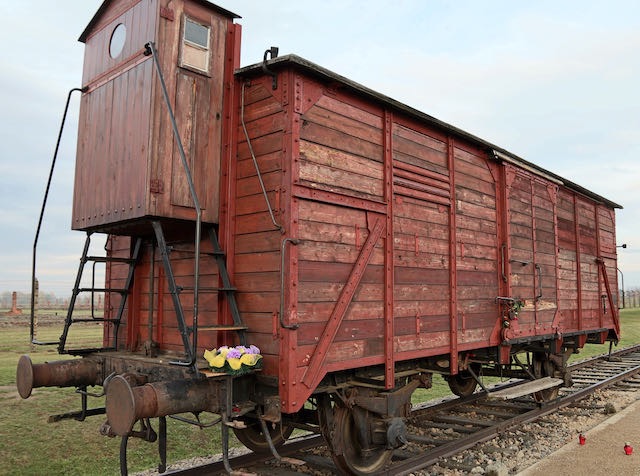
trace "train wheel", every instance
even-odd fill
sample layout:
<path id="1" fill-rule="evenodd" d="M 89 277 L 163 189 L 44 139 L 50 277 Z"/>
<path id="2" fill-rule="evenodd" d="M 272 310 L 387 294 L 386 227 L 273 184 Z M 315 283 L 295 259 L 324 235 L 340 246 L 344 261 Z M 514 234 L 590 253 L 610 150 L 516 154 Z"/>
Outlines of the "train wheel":
<path id="1" fill-rule="evenodd" d="M 341 403 L 334 403 L 332 407 L 329 397 L 318 405 L 321 431 L 332 452 L 332 458 L 341 473 L 352 475 L 370 475 L 383 469 L 391 458 L 393 451 L 385 446 L 373 446 L 367 449 L 362 447 L 358 434 L 358 429 L 352 411 Z M 341 441 L 340 450 L 332 444 L 336 441 Z"/>
<path id="2" fill-rule="evenodd" d="M 235 435 L 242 444 L 256 453 L 261 454 L 269 453 L 270 449 L 260 424 L 258 420 L 250 419 L 252 420 L 244 420 L 247 428 L 233 428 Z M 274 446 L 277 449 L 283 445 L 294 430 L 293 426 L 281 423 L 273 425 L 267 422 L 267 427 Z"/>
<path id="3" fill-rule="evenodd" d="M 555 365 L 550 359 L 548 355 L 540 353 L 536 353 L 533 357 L 533 373 L 536 379 L 547 377 L 554 377 Z M 559 387 L 548 388 L 534 393 L 534 399 L 538 402 L 548 402 L 558 397 L 559 391 Z"/>
<path id="4" fill-rule="evenodd" d="M 459 396 L 464 397 L 471 395 L 475 390 L 477 386 L 477 382 L 470 372 L 466 371 L 462 371 L 455 375 L 447 377 L 447 382 L 452 393 Z M 474 366 L 474 373 L 478 374 L 481 366 Z"/>

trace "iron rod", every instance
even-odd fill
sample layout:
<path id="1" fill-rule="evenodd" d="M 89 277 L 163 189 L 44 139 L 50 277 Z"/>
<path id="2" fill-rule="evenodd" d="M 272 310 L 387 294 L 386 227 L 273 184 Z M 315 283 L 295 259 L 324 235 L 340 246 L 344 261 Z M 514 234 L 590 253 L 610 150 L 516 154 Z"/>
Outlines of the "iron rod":
<path id="1" fill-rule="evenodd" d="M 57 342 L 40 342 L 35 340 L 35 329 L 34 325 L 35 319 L 34 307 L 35 303 L 35 292 L 36 264 L 37 246 L 41 229 L 53 175 L 66 119 L 71 98 L 73 91 L 86 92 L 88 88 L 84 87 L 82 88 L 74 88 L 69 91 L 67 98 L 63 115 L 60 126 L 51 166 L 45 191 L 33 244 L 32 259 L 31 299 L 30 328 L 30 339 L 32 344 L 45 345 L 51 345 Z"/>
<path id="2" fill-rule="evenodd" d="M 164 78 L 157 55 L 157 51 L 153 42 L 149 42 L 145 46 L 148 52 L 152 55 L 171 122 L 174 135 L 179 151 L 182 164 L 196 212 L 195 249 L 194 272 L 194 293 L 193 320 L 192 351 L 190 357 L 190 365 L 194 366 L 196 361 L 198 332 L 198 300 L 200 248 L 201 224 L 201 207 L 199 202 L 191 173 L 187 161 L 184 149 L 179 132 Z"/>

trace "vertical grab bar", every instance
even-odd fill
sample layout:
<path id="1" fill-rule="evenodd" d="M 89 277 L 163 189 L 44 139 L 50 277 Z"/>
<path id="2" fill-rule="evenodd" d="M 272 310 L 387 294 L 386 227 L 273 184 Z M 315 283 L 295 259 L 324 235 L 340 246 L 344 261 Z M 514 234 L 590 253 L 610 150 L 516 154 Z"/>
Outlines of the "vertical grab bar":
<path id="1" fill-rule="evenodd" d="M 506 273 L 506 268 L 505 255 L 506 245 L 504 242 L 501 246 L 501 268 L 502 278 L 504 282 L 507 282 L 508 280 Z"/>
<path id="2" fill-rule="evenodd" d="M 539 293 L 536 295 L 535 300 L 537 301 L 542 298 L 543 294 L 542 283 L 542 270 L 540 265 L 539 264 L 535 264 L 535 268 L 537 272 L 538 276 L 538 283 Z"/>

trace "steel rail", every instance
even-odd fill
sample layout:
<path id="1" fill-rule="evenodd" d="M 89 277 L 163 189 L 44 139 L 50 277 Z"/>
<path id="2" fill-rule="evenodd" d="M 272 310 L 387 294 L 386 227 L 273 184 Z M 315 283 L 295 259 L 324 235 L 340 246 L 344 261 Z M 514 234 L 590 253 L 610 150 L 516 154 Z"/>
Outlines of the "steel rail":
<path id="1" fill-rule="evenodd" d="M 387 475 L 405 475 L 435 463 L 441 458 L 451 456 L 475 445 L 492 439 L 508 428 L 533 421 L 584 398 L 597 390 L 614 384 L 640 372 L 640 364 L 631 366 L 622 372 L 593 384 L 574 391 L 567 389 L 570 393 L 550 402 L 541 404 L 539 408 L 534 409 L 497 423 L 493 426 L 482 429 L 463 437 L 430 450 L 426 453 L 393 464 L 380 474 Z M 601 356 L 575 365 L 579 368 L 583 368 L 590 364 L 594 364 L 605 359 L 610 356 Z M 611 355 L 618 356 L 640 351 L 640 345 L 630 349 L 625 349 Z M 478 395 L 484 396 L 484 392 Z M 480 400 L 480 397 L 473 400 Z"/>
<path id="2" fill-rule="evenodd" d="M 278 448 L 278 453 L 284 457 L 296 454 L 301 451 L 325 445 L 324 441 L 321 435 L 314 435 L 287 442 L 284 446 Z M 216 474 L 225 472 L 223 460 L 214 462 L 195 467 L 171 471 L 167 471 L 164 475 L 196 476 Z M 251 452 L 234 458 L 230 460 L 235 468 L 246 466 L 263 460 L 272 458 L 271 454 L 266 455 L 258 455 L 255 453 Z"/>
<path id="3" fill-rule="evenodd" d="M 597 390 L 614 384 L 640 372 L 640 355 L 638 355 L 638 364 L 630 366 L 623 371 L 592 384 L 578 389 L 565 388 L 568 394 L 548 403 L 539 403 L 531 402 L 531 409 L 527 410 L 525 404 L 517 407 L 521 412 L 510 418 L 504 419 L 489 427 L 485 427 L 472 433 L 427 450 L 418 456 L 406 458 L 393 464 L 378 474 L 387 475 L 406 475 L 434 464 L 441 458 L 449 457 L 483 442 L 491 440 L 502 432 L 515 426 L 534 421 L 584 398 Z M 430 406 L 418 406 L 413 414 L 425 416 L 447 410 L 451 410 L 458 406 L 479 403 L 487 396 L 486 392 L 477 392 L 467 397 L 455 398 Z M 320 435 L 312 436 L 291 441 L 277 450 L 281 456 L 290 456 L 307 449 L 326 445 Z M 600 362 L 606 362 L 611 357 L 617 358 L 640 352 L 640 344 L 608 354 L 597 356 L 568 366 L 572 370 L 582 369 Z M 187 476 L 224 473 L 223 461 L 219 461 L 191 468 L 171 471 L 164 474 Z M 271 459 L 270 455 L 258 455 L 252 452 L 229 460 L 234 467 L 246 467 L 266 459 Z M 514 381 L 496 387 L 502 389 L 518 385 L 521 381 Z M 614 363 L 623 365 L 624 361 Z"/>

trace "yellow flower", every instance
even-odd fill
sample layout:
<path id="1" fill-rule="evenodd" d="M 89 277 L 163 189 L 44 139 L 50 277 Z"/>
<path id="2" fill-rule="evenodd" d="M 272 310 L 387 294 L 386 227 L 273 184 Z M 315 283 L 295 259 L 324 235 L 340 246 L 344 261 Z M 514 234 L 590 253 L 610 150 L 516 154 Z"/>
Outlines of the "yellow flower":
<path id="1" fill-rule="evenodd" d="M 205 350 L 204 355 L 204 357 L 211 366 L 211 362 L 215 359 L 216 355 L 215 348 L 213 351 L 207 350 Z"/>
<path id="2" fill-rule="evenodd" d="M 225 363 L 225 359 L 224 355 L 220 354 L 218 354 L 210 363 L 211 367 L 219 368 L 223 367 Z"/>
<path id="3" fill-rule="evenodd" d="M 240 369 L 242 364 L 241 362 L 241 358 L 228 358 L 227 361 L 232 370 L 238 370 Z"/>
<path id="4" fill-rule="evenodd" d="M 258 354 L 243 354 L 240 359 L 240 362 L 248 366 L 255 366 L 259 360 L 259 359 L 263 358 Z"/>

